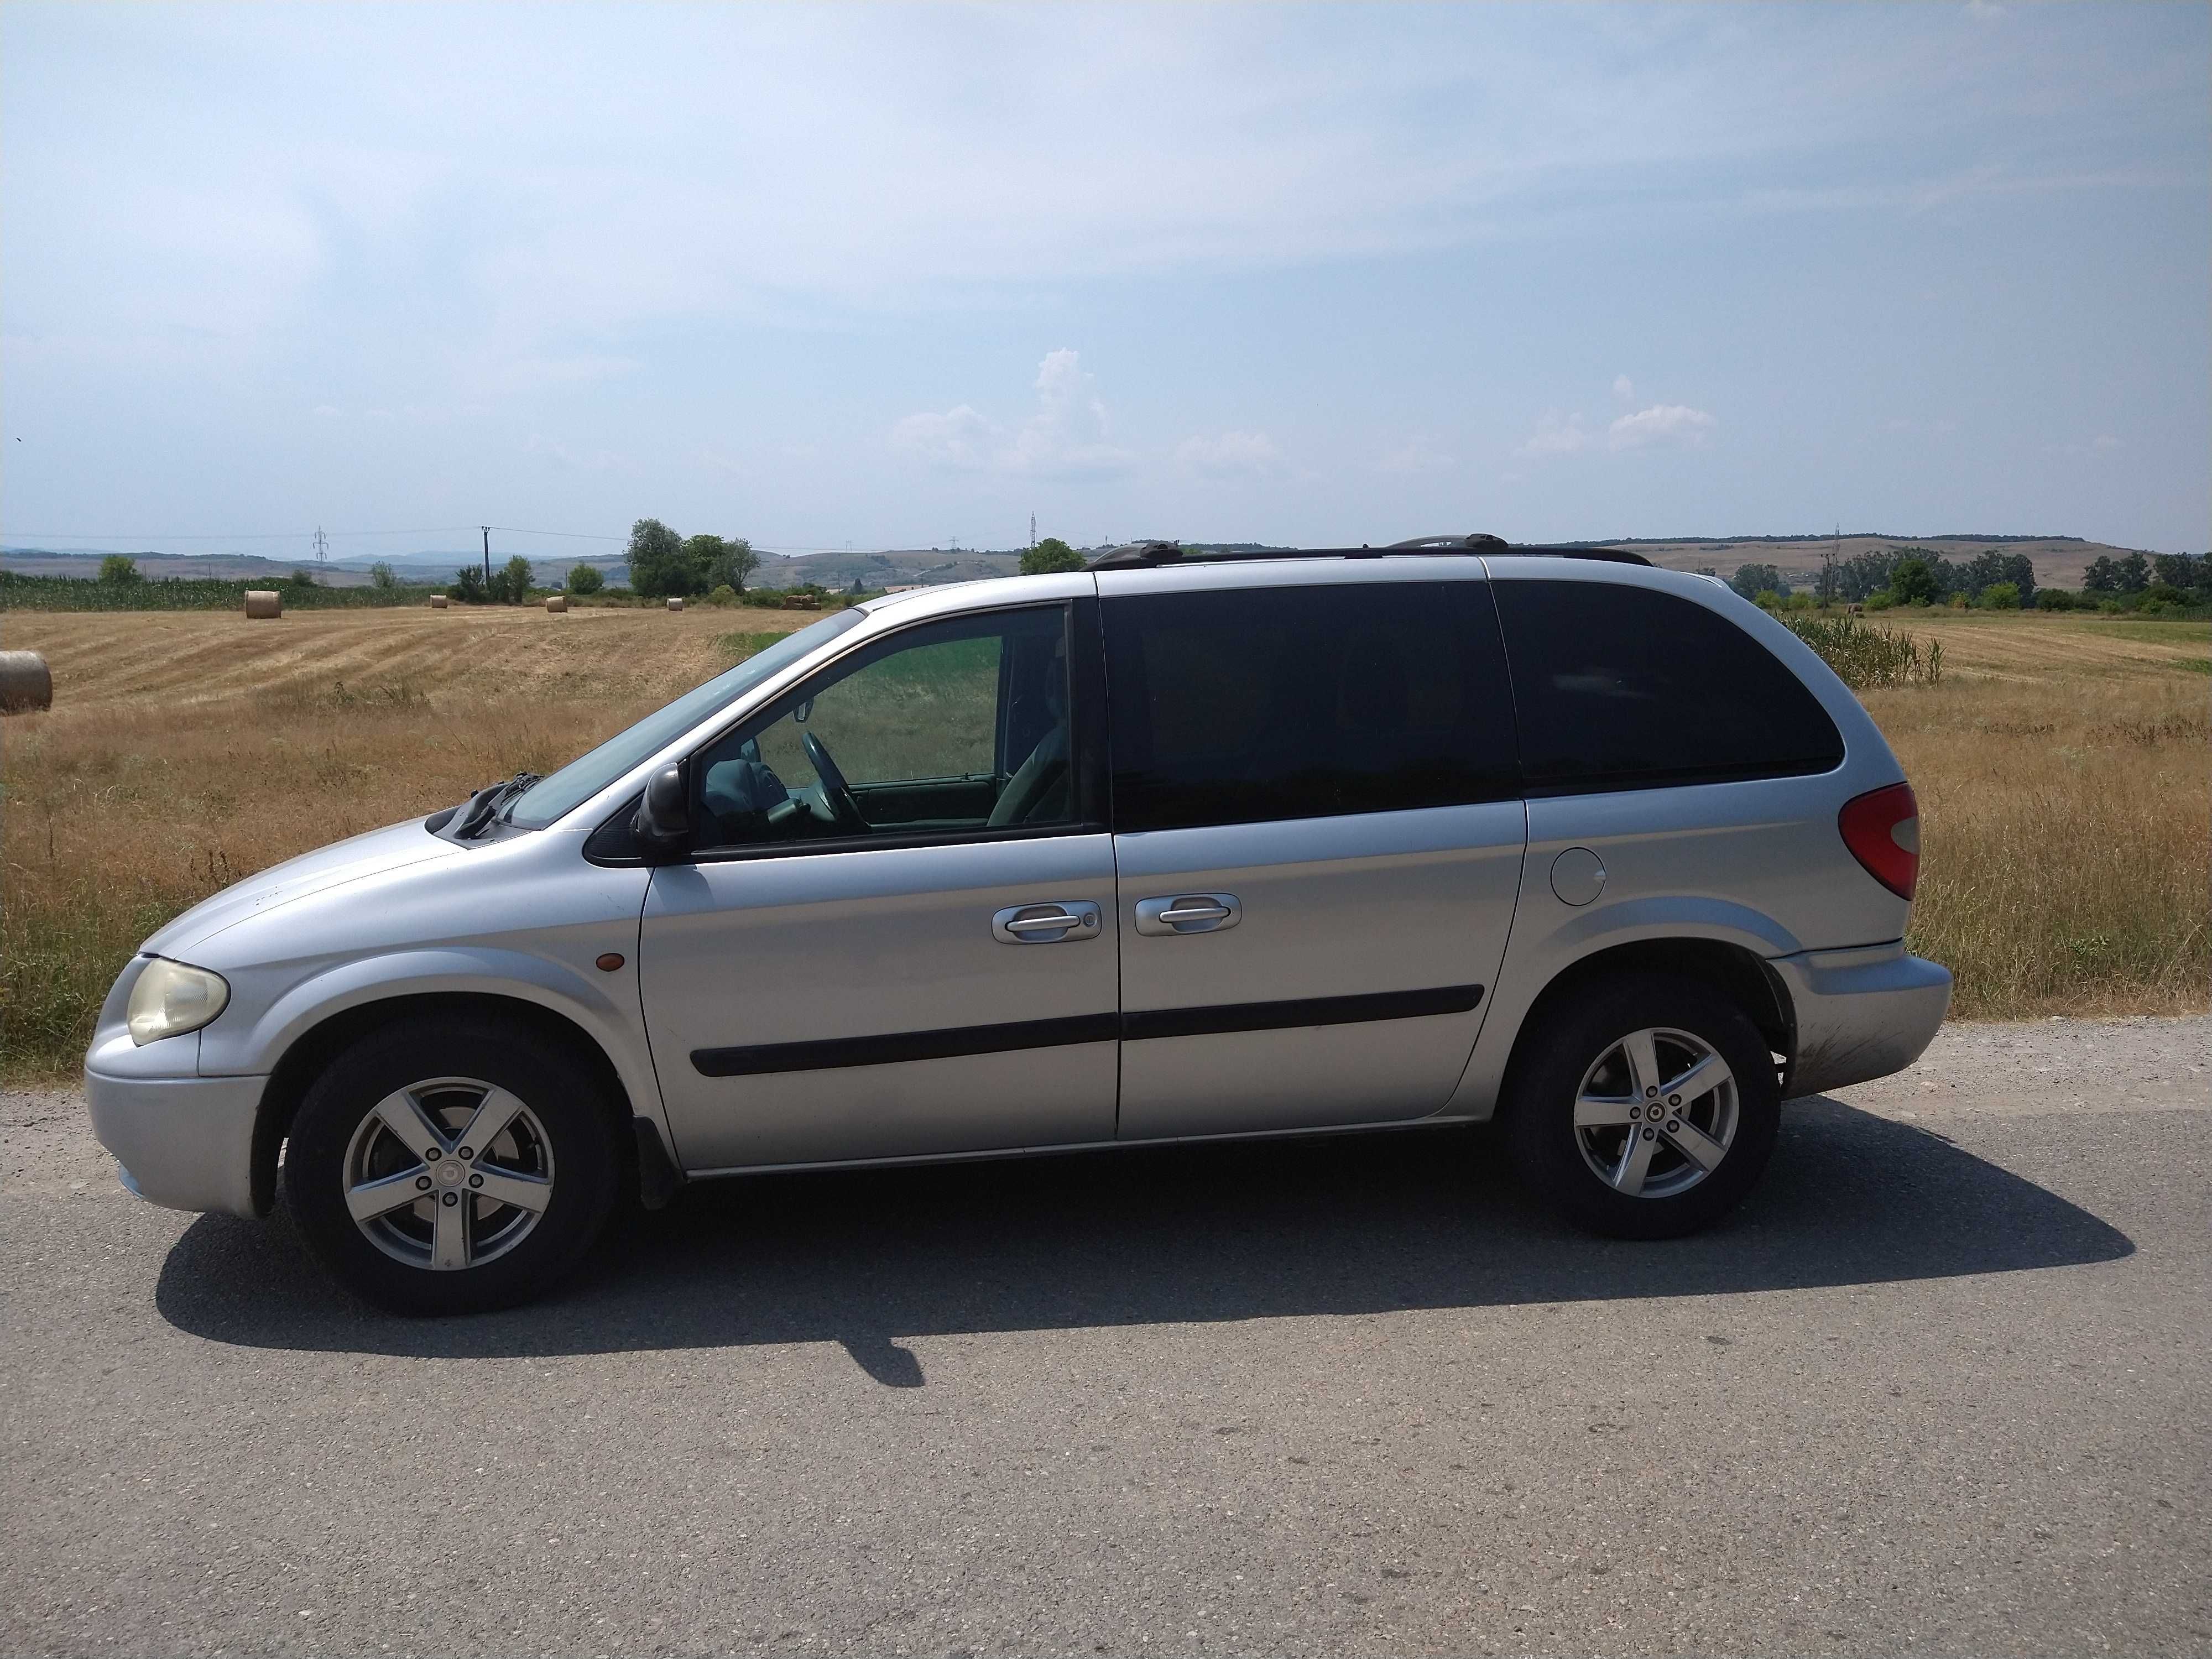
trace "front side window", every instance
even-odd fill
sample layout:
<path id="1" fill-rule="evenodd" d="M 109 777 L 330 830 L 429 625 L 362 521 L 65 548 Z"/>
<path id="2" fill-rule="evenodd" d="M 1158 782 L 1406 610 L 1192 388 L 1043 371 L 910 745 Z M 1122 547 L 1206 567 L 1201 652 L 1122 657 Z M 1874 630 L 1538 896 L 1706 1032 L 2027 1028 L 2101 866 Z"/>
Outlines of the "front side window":
<path id="1" fill-rule="evenodd" d="M 1512 673 L 1524 768 L 1531 793 L 1583 793 L 1820 773 L 1842 763 L 1844 745 L 1834 722 L 1798 678 L 1756 640 L 1726 617 L 1680 596 L 1612 583 L 1504 580 L 1495 584 Z"/>
<path id="2" fill-rule="evenodd" d="M 695 758 L 696 848 L 708 851 L 815 842 L 1043 828 L 1072 821 L 1071 707 L 1066 608 L 1054 606 L 948 620 L 902 631 L 827 669 Z"/>
<path id="3" fill-rule="evenodd" d="M 683 696 L 542 780 L 516 798 L 507 820 L 521 828 L 541 829 L 577 806 L 731 702 L 864 620 L 865 612 L 850 610 L 826 617 L 788 636 Z"/>
<path id="4" fill-rule="evenodd" d="M 1142 830 L 1431 807 L 1512 798 L 1517 793 L 1512 716 L 1495 617 L 1485 583 L 1455 581 L 1307 586 L 1115 597 L 1104 603 L 1115 828 Z"/>

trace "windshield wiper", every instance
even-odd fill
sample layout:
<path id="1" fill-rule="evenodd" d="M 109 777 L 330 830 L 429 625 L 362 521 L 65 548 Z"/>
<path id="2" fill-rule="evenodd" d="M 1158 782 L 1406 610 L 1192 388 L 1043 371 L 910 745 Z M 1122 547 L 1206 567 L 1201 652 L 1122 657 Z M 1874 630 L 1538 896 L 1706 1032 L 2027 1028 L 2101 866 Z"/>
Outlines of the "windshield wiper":
<path id="1" fill-rule="evenodd" d="M 511 816 L 513 805 L 523 793 L 541 781 L 542 775 L 525 771 L 518 774 L 501 786 L 494 804 L 501 822 L 506 822 Z"/>
<path id="2" fill-rule="evenodd" d="M 443 833 L 456 842 L 472 839 L 483 834 L 519 796 L 539 781 L 539 775 L 521 771 L 510 779 L 477 791 L 456 814 Z"/>

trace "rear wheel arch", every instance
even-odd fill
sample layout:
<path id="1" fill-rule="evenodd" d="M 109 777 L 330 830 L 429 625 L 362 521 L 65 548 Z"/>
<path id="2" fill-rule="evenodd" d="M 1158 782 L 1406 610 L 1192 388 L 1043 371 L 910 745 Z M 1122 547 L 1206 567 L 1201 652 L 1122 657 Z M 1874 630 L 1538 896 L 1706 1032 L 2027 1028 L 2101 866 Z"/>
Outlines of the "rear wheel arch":
<path id="1" fill-rule="evenodd" d="M 296 1036 L 271 1072 L 256 1119 L 252 1149 L 252 1200 L 256 1214 L 266 1216 L 273 1207 L 278 1156 L 301 1103 L 318 1077 L 349 1047 L 379 1030 L 410 1019 L 489 1019 L 529 1032 L 534 1038 L 565 1049 L 597 1086 L 593 1097 L 605 1104 L 627 1153 L 621 1177 L 626 1190 L 636 1190 L 637 1178 L 629 1120 L 636 1109 L 610 1055 L 580 1025 L 556 1011 L 525 1000 L 493 994 L 435 993 L 388 997 L 342 1011 L 323 1020 Z"/>
<path id="2" fill-rule="evenodd" d="M 1534 1038 L 1557 1008 L 1604 981 L 1631 974 L 1692 979 L 1711 986 L 1730 998 L 1753 1023 L 1774 1054 L 1784 1056 L 1778 1066 L 1785 1096 L 1789 1073 L 1796 1063 L 1796 1037 L 1794 1004 L 1784 985 L 1771 968 L 1752 951 L 1719 939 L 1677 938 L 1631 942 L 1601 950 L 1567 966 L 1549 981 L 1522 1018 L 1505 1071 L 1500 1101 L 1511 1098 L 1515 1075 L 1527 1062 Z"/>

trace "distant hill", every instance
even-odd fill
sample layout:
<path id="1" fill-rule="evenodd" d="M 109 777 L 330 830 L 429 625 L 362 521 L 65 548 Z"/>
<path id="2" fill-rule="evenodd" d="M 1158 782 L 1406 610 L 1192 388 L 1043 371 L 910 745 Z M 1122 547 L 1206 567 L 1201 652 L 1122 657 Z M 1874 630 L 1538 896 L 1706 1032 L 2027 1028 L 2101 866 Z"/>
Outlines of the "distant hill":
<path id="1" fill-rule="evenodd" d="M 371 567 L 380 559 L 368 556 L 331 560 L 319 566 L 313 559 L 276 560 L 247 554 L 188 555 L 133 552 L 128 554 L 147 578 L 210 578 L 235 581 L 281 581 L 297 568 L 311 570 L 325 586 L 345 587 L 369 585 Z M 95 578 L 101 560 L 121 550 L 59 550 L 11 545 L 0 549 L 0 567 L 25 574 Z M 477 563 L 482 558 L 481 548 L 421 550 L 383 556 L 403 580 L 421 582 L 445 580 L 464 563 Z M 627 580 L 626 561 L 617 557 L 532 557 L 533 571 L 539 583 L 550 586 L 564 582 L 568 568 L 580 562 L 599 567 L 611 584 Z M 494 548 L 493 562 L 495 568 L 512 554 Z"/>
<path id="2" fill-rule="evenodd" d="M 1725 578 L 1747 562 L 1772 563 L 1796 585 L 1808 585 L 1819 573 L 1824 555 L 1833 550 L 1840 562 L 1864 553 L 1918 546 L 1961 562 L 1991 548 L 2031 557 L 2039 585 L 2079 589 L 2088 565 L 2096 558 L 2144 551 L 2069 537 L 1950 534 L 1915 537 L 1856 532 L 1841 535 L 1663 539 L 1634 538 L 1581 544 L 1635 551 L 1664 568 L 1686 570 L 1710 568 Z"/>
<path id="3" fill-rule="evenodd" d="M 1918 545 L 1959 561 L 1992 548 L 2030 556 L 2039 584 L 2078 588 L 2091 561 L 2138 550 L 2072 537 L 1948 534 L 1914 537 L 1854 532 L 1841 535 L 1595 539 L 1570 544 L 1632 550 L 1665 568 L 1688 570 L 1708 568 L 1726 577 L 1747 562 L 1773 563 L 1796 586 L 1811 582 L 1831 549 L 1844 560 L 1859 554 Z M 906 549 L 825 552 L 792 557 L 764 553 L 755 584 L 779 587 L 811 581 L 833 589 L 849 588 L 856 579 L 866 588 L 948 583 L 1018 574 L 1021 550 Z M 179 555 L 137 552 L 131 555 L 146 576 L 214 577 L 230 580 L 281 580 L 296 568 L 311 568 L 331 587 L 365 585 L 374 556 L 351 556 L 318 567 L 311 561 L 277 560 L 246 554 Z M 93 576 L 106 550 L 63 551 L 22 546 L 0 547 L 0 567 L 29 574 Z M 420 550 L 383 556 L 406 580 L 438 580 L 482 556 L 480 549 Z M 611 585 L 627 582 L 626 560 L 617 556 L 530 557 L 539 582 L 556 586 L 579 562 L 597 566 Z M 1264 552 L 1269 544 L 1238 543 L 1206 545 Z M 495 566 L 514 552 L 495 546 Z"/>

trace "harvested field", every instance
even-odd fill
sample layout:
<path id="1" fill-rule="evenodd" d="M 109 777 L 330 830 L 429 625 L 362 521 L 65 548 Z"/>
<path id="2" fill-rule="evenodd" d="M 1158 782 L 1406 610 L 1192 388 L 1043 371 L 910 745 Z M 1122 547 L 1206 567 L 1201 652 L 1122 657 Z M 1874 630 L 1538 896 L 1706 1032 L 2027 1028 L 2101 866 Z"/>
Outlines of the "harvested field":
<path id="1" fill-rule="evenodd" d="M 100 997 L 137 942 L 180 909 L 249 872 L 334 839 L 439 807 L 517 769 L 547 770 L 812 615 L 760 611 L 416 610 L 307 612 L 256 624 L 224 613 L 5 613 L 0 644 L 45 653 L 55 672 L 55 709 L 0 725 L 0 781 L 4 781 L 0 1065 L 15 1080 L 64 1074 L 76 1064 Z M 2212 629 L 2201 623 L 1934 611 L 1888 614 L 1876 620 L 1944 643 L 1943 684 L 1869 692 L 1868 703 L 1902 757 L 1923 800 L 1925 861 L 1912 942 L 1959 972 L 1960 1016 L 2203 1012 L 2212 969 L 2206 925 L 2212 804 L 2206 766 Z"/>
<path id="2" fill-rule="evenodd" d="M 747 609 L 702 609 L 678 615 L 640 609 L 576 609 L 557 617 L 531 606 L 295 612 L 276 623 L 249 627 L 228 613 L 6 613 L 8 646 L 44 653 L 54 673 L 58 712 L 102 707 L 207 704 L 248 697 L 303 699 L 333 705 L 365 701 L 667 698 L 729 665 L 732 657 L 717 641 L 733 632 L 778 635 L 819 618 L 812 614 Z"/>

